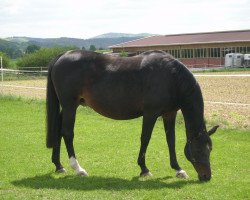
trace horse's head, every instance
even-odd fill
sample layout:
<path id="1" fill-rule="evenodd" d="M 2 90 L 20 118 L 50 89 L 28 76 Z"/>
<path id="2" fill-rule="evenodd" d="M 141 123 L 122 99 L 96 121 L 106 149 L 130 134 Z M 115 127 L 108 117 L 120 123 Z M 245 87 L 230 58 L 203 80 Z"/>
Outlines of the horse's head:
<path id="1" fill-rule="evenodd" d="M 212 142 L 210 136 L 216 131 L 219 126 L 215 126 L 209 131 L 208 132 L 204 130 L 198 134 L 198 136 L 187 141 L 185 148 L 185 154 L 187 159 L 191 162 L 198 174 L 199 180 L 203 181 L 212 179 L 211 178 L 210 157 L 210 153 L 212 150 Z"/>

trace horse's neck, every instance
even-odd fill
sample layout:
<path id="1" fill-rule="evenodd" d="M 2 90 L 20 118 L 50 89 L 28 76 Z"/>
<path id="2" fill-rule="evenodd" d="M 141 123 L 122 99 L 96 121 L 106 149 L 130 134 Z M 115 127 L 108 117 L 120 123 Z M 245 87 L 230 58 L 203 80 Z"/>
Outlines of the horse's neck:
<path id="1" fill-rule="evenodd" d="M 186 129 L 187 139 L 190 139 L 196 137 L 204 128 L 204 105 L 202 95 L 199 87 L 197 84 L 197 87 L 192 95 L 186 99 L 187 102 L 185 103 L 181 109 L 184 117 Z"/>

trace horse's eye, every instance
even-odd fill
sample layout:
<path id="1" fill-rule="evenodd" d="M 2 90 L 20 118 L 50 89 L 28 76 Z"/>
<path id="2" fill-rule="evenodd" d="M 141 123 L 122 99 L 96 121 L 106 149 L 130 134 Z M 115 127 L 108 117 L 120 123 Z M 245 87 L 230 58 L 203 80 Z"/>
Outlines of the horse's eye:
<path id="1" fill-rule="evenodd" d="M 212 149 L 212 146 L 208 145 L 207 146 L 211 153 Z"/>

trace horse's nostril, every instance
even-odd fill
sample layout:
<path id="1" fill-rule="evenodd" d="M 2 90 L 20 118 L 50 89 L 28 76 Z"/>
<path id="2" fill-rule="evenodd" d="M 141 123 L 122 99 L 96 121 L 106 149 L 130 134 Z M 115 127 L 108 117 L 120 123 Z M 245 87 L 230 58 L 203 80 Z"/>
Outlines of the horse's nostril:
<path id="1" fill-rule="evenodd" d="M 202 181 L 209 181 L 211 178 L 212 177 L 205 174 L 203 175 L 199 175 L 199 180 Z"/>

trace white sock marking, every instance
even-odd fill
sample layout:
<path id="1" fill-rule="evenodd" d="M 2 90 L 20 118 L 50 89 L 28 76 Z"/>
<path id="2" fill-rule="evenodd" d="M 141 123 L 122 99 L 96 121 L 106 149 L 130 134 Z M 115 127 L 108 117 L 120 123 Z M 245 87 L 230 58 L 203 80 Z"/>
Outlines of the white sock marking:
<path id="1" fill-rule="evenodd" d="M 77 175 L 88 176 L 88 173 L 81 167 L 76 159 L 76 157 L 75 159 L 72 155 L 69 160 L 70 160 L 70 164 L 72 168 L 76 170 L 76 173 Z"/>
<path id="2" fill-rule="evenodd" d="M 189 177 L 185 171 L 183 170 L 177 170 L 176 173 L 176 177 L 178 178 L 182 178 L 186 179 L 189 178 Z"/>

